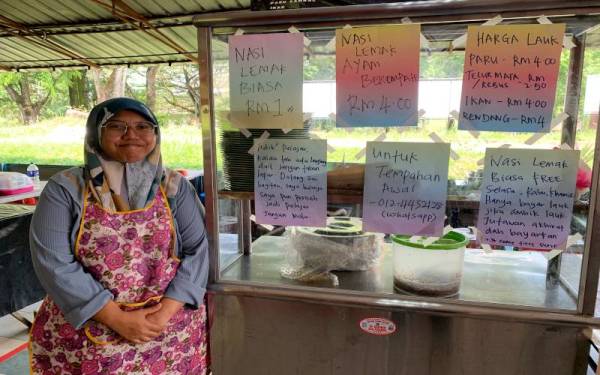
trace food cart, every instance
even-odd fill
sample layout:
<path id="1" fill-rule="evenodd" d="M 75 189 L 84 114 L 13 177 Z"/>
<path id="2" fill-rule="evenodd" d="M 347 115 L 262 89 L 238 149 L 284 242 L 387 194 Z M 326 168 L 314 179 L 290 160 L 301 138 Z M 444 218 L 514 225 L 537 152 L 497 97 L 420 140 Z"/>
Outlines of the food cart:
<path id="1" fill-rule="evenodd" d="M 598 156 L 600 141 L 596 135 L 590 201 L 574 203 L 573 209 L 586 219 L 583 254 L 575 258 L 561 252 L 511 251 L 469 249 L 465 252 L 463 276 L 459 294 L 448 298 L 396 293 L 394 287 L 393 242 L 386 240 L 376 264 L 366 270 L 334 272 L 336 281 L 282 277 L 282 268 L 288 261 L 290 237 L 271 235 L 282 231 L 276 226 L 269 235 L 257 236 L 252 227 L 254 192 L 243 189 L 243 171 L 224 170 L 223 163 L 245 163 L 240 159 L 220 160 L 228 154 L 222 128 L 222 104 L 216 100 L 215 84 L 228 78 L 222 62 L 227 60 L 227 37 L 234 34 L 256 34 L 286 32 L 292 26 L 317 46 L 314 50 L 331 54 L 334 31 L 348 25 L 357 26 L 397 24 L 409 22 L 421 24 L 421 31 L 435 49 L 445 44 L 444 54 L 453 49 L 451 42 L 465 33 L 469 25 L 479 25 L 500 14 L 505 25 L 537 24 L 539 16 L 546 16 L 553 23 L 566 23 L 566 35 L 573 38 L 574 45 L 570 50 L 564 109 L 568 117 L 562 123 L 560 144 L 575 147 L 585 47 L 595 43 L 593 32 L 600 23 L 600 2 L 537 1 L 531 2 L 502 0 L 494 1 L 430 1 L 266 11 L 239 11 L 199 15 L 194 21 L 198 31 L 198 38 L 207 230 L 211 252 L 209 296 L 210 314 L 210 344 L 213 372 L 219 374 L 586 374 L 592 329 L 600 323 L 594 315 L 600 263 L 600 230 Z M 360 216 L 363 191 L 339 191 L 328 188 L 327 203 L 353 205 L 356 210 L 352 216 Z M 446 208 L 456 215 L 478 209 L 479 201 L 449 194 Z M 233 144 L 260 138 L 262 131 L 251 130 L 249 137 L 234 138 Z M 232 188 L 233 179 L 239 183 Z"/>

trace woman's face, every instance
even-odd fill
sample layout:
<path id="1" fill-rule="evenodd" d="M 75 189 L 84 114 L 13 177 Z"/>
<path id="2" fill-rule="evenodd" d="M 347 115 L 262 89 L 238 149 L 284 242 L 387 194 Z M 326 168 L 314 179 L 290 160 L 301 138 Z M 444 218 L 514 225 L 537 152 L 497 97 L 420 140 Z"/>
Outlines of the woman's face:
<path id="1" fill-rule="evenodd" d="M 156 134 L 154 131 L 150 132 L 137 132 L 134 126 L 139 123 L 147 123 L 148 121 L 142 116 L 134 111 L 124 110 L 119 112 L 108 120 L 107 124 L 116 121 L 127 122 L 127 131 L 123 134 L 103 126 L 101 133 L 100 145 L 102 150 L 107 157 L 113 160 L 128 163 L 134 163 L 144 160 L 149 153 L 153 150 L 156 145 Z"/>

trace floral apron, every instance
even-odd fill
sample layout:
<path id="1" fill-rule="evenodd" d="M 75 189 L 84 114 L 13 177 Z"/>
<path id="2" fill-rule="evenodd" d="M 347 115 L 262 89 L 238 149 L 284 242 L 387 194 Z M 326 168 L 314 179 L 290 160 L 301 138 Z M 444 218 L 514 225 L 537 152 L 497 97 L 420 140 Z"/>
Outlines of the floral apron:
<path id="1" fill-rule="evenodd" d="M 199 310 L 181 309 L 171 318 L 165 331 L 152 341 L 142 344 L 135 344 L 126 340 L 103 324 L 90 319 L 82 328 L 77 330 L 67 322 L 57 305 L 47 295 L 39 310 L 30 333 L 30 362 L 32 374 L 74 374 L 205 374 L 207 366 L 206 311 L 204 304 Z M 162 188 L 152 203 L 146 208 L 124 212 L 109 212 L 96 203 L 89 203 L 85 198 L 81 224 L 75 248 L 76 257 L 89 273 L 114 295 L 114 300 L 125 310 L 133 310 L 154 305 L 159 302 L 178 269 L 179 261 L 175 256 L 173 219 Z"/>

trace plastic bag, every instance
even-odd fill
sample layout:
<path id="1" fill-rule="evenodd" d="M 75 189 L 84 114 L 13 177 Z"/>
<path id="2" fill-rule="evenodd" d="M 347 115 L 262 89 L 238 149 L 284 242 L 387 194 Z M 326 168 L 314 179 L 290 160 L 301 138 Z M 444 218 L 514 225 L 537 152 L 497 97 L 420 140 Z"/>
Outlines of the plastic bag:
<path id="1" fill-rule="evenodd" d="M 361 219 L 355 218 L 335 218 L 328 218 L 327 227 L 323 228 L 301 227 L 292 227 L 289 234 L 290 245 L 286 257 L 286 263 L 281 269 L 282 276 L 291 279 L 306 282 L 318 282 L 329 281 L 334 285 L 338 285 L 337 277 L 330 271 L 364 271 L 374 266 L 380 258 L 383 234 L 363 232 Z"/>

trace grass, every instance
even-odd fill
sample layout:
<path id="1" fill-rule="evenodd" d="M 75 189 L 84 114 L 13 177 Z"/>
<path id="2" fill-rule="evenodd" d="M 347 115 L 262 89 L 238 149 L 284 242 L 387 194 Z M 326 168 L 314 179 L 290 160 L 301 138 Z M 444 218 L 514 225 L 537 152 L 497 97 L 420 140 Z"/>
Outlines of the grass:
<path id="1" fill-rule="evenodd" d="M 83 143 L 85 132 L 85 120 L 71 117 L 59 117 L 29 126 L 14 126 L 0 127 L 0 162 L 7 163 L 28 163 L 32 161 L 38 164 L 79 165 L 83 164 Z M 202 155 L 201 134 L 199 126 L 183 125 L 164 126 L 161 130 L 162 141 L 161 148 L 165 164 L 170 167 L 177 168 L 202 169 Z"/>
<path id="2" fill-rule="evenodd" d="M 83 164 L 83 140 L 85 132 L 85 119 L 73 117 L 59 117 L 30 126 L 14 125 L 0 126 L 0 163 L 28 163 L 32 161 L 39 164 L 78 165 Z M 555 131 L 545 135 L 533 146 L 529 146 L 524 143 L 533 133 L 516 133 L 482 132 L 478 140 L 467 132 L 454 129 L 447 129 L 445 121 L 430 120 L 425 122 L 418 128 L 410 128 L 403 130 L 396 128 L 389 129 L 386 134 L 386 141 L 431 142 L 429 135 L 433 131 L 446 142 L 451 143 L 452 150 L 458 154 L 459 160 L 450 159 L 449 170 L 449 177 L 453 179 L 463 179 L 472 171 L 480 167 L 476 164 L 484 155 L 486 147 L 496 147 L 509 143 L 514 148 L 552 148 L 560 145 L 560 131 Z M 175 168 L 202 169 L 202 155 L 201 132 L 199 126 L 167 124 L 161 128 L 163 158 L 166 165 Z M 364 147 L 366 141 L 373 140 L 386 131 L 382 128 L 359 128 L 351 130 L 337 128 L 330 130 L 313 130 L 314 134 L 327 140 L 336 150 L 328 154 L 328 160 L 334 162 L 364 162 L 364 157 L 356 159 L 355 155 Z M 588 165 L 592 166 L 593 149 L 596 133 L 595 129 L 584 129 L 577 132 L 577 142 Z"/>

